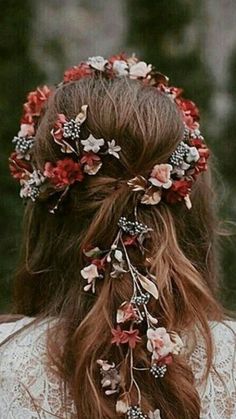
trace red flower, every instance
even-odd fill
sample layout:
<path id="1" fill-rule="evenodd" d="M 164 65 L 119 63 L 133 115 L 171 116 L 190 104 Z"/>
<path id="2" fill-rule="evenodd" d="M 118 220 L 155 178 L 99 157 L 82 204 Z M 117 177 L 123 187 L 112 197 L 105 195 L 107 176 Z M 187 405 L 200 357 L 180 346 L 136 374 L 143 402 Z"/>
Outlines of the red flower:
<path id="1" fill-rule="evenodd" d="M 77 66 L 74 66 L 65 71 L 63 80 L 64 80 L 65 84 L 66 82 L 75 81 L 87 76 L 91 75 L 93 72 L 93 71 L 87 63 L 82 63 Z"/>
<path id="2" fill-rule="evenodd" d="M 95 265 L 95 267 L 96 265 L 99 271 L 104 271 L 105 266 L 106 262 L 106 258 L 98 259 L 98 258 L 96 259 L 92 259 L 91 264 Z"/>
<path id="3" fill-rule="evenodd" d="M 193 101 L 187 100 L 182 98 L 178 98 L 176 101 L 176 102 L 181 110 L 185 113 L 191 116 L 194 120 L 194 121 L 198 121 L 199 119 L 199 110 Z"/>
<path id="4" fill-rule="evenodd" d="M 139 335 L 139 330 L 137 329 L 127 331 L 120 328 L 118 325 L 116 329 L 112 329 L 112 333 L 113 337 L 111 341 L 111 343 L 116 343 L 117 347 L 120 344 L 128 343 L 131 349 L 135 348 L 136 344 L 137 343 L 141 341 L 141 337 L 137 335 Z"/>
<path id="5" fill-rule="evenodd" d="M 128 246 L 137 245 L 137 237 L 136 235 L 130 236 L 132 235 L 124 235 L 123 238 L 123 242 L 125 246 Z"/>
<path id="6" fill-rule="evenodd" d="M 20 123 L 24 123 L 31 124 L 33 121 L 32 117 L 36 117 L 40 116 L 41 111 L 44 104 L 47 100 L 51 93 L 51 91 L 46 85 L 42 87 L 38 87 L 35 91 L 30 92 L 27 97 L 27 101 L 24 105 L 24 109 L 23 116 Z"/>
<path id="7" fill-rule="evenodd" d="M 183 119 L 185 123 L 189 128 L 193 130 L 198 128 L 199 126 L 198 122 L 199 120 L 199 110 L 195 104 L 194 102 L 181 98 L 176 98 L 176 103 L 183 113 Z"/>
<path id="8" fill-rule="evenodd" d="M 194 174 L 196 175 L 202 172 L 207 170 L 207 161 L 210 155 L 210 152 L 206 145 L 203 142 L 201 138 L 196 138 L 191 140 L 191 145 L 195 146 L 198 150 L 200 157 L 196 164 Z"/>
<path id="9" fill-rule="evenodd" d="M 117 326 L 117 328 L 111 330 L 113 337 L 111 341 L 112 345 L 114 343 L 118 346 L 120 344 L 121 344 L 125 343 L 126 337 L 124 331 L 119 327 L 121 326 Z"/>
<path id="10" fill-rule="evenodd" d="M 75 162 L 71 159 L 67 158 L 67 159 L 57 161 L 55 166 L 50 162 L 46 162 L 44 170 L 44 174 L 47 178 L 51 179 L 51 181 L 55 186 L 59 188 L 67 186 L 72 184 L 77 181 L 81 182 L 83 179 L 83 173 L 81 169 L 81 165 Z"/>
<path id="11" fill-rule="evenodd" d="M 54 139 L 59 141 L 63 138 L 64 128 L 63 130 L 64 125 L 67 121 L 67 119 L 65 115 L 63 114 L 58 114 L 57 117 L 56 121 L 54 125 L 53 131 L 53 135 Z"/>
<path id="12" fill-rule="evenodd" d="M 89 166 L 94 166 L 94 164 L 101 161 L 100 157 L 96 154 L 92 152 L 86 152 L 88 153 L 84 153 L 80 161 L 81 164 L 87 164 Z"/>
<path id="13" fill-rule="evenodd" d="M 27 174 L 27 172 L 32 172 L 32 168 L 31 164 L 22 159 L 19 159 L 16 152 L 14 152 L 10 155 L 9 162 L 9 167 L 11 175 L 16 179 L 19 180 L 23 179 Z"/>
<path id="14" fill-rule="evenodd" d="M 176 99 L 179 98 L 180 98 L 181 94 L 182 96 L 183 90 L 182 88 L 178 88 L 173 86 L 169 88 L 170 92 Z"/>
<path id="15" fill-rule="evenodd" d="M 33 119 L 32 114 L 28 113 L 26 113 L 26 107 L 24 104 L 24 111 L 23 115 L 21 119 L 21 124 L 25 124 L 34 126 L 34 122 Z"/>
<path id="16" fill-rule="evenodd" d="M 141 341 L 141 337 L 137 335 L 139 335 L 139 330 L 137 329 L 133 329 L 135 330 L 125 331 L 124 332 L 125 336 L 124 341 L 124 343 L 128 343 L 131 349 L 135 348 L 136 344 L 137 343 Z"/>
<path id="17" fill-rule="evenodd" d="M 173 181 L 171 188 L 163 191 L 163 195 L 165 199 L 166 203 L 173 204 L 180 201 L 190 193 L 192 184 L 192 181 L 182 180 L 176 180 L 178 181 Z"/>

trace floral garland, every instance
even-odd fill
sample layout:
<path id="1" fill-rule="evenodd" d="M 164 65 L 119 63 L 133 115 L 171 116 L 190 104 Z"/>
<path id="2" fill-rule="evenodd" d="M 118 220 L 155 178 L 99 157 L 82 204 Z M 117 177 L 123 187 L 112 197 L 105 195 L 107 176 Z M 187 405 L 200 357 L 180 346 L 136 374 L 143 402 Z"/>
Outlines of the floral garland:
<path id="1" fill-rule="evenodd" d="M 158 320 L 149 310 L 151 299 L 158 300 L 159 296 L 156 279 L 148 270 L 142 271 L 131 262 L 129 255 L 129 247 L 135 246 L 144 255 L 144 241 L 150 233 L 150 228 L 137 220 L 135 210 L 135 222 L 123 217 L 119 219 L 117 235 L 109 250 L 102 250 L 97 247 L 84 250 L 84 254 L 88 261 L 87 265 L 81 270 L 81 276 L 85 280 L 84 291 L 96 293 L 96 283 L 104 278 L 105 271 L 109 270 L 111 279 L 122 277 L 127 274 L 131 277 L 133 293 L 129 301 L 123 301 L 116 313 L 116 323 L 111 330 L 111 345 L 124 346 L 127 350 L 127 358 L 130 362 L 130 382 L 123 384 L 120 366 L 111 361 L 101 359 L 97 360 L 101 375 L 101 384 L 106 396 L 117 394 L 116 413 L 125 416 L 129 419 L 140 418 L 161 419 L 159 409 L 147 414 L 142 412 L 142 399 L 140 390 L 134 376 L 134 370 L 149 371 L 155 379 L 163 378 L 168 371 L 168 367 L 183 348 L 183 342 L 176 332 L 167 330 L 158 324 Z M 88 77 L 102 77 L 109 79 L 124 77 L 137 80 L 148 86 L 152 86 L 170 98 L 180 110 L 185 128 L 183 138 L 166 163 L 154 165 L 147 179 L 143 175 L 138 175 L 127 182 L 132 191 L 138 194 L 139 202 L 144 205 L 156 205 L 162 200 L 171 205 L 182 201 L 191 209 L 190 193 L 194 182 L 199 174 L 207 169 L 207 161 L 209 157 L 209 151 L 200 132 L 199 119 L 199 110 L 193 102 L 182 97 L 182 90 L 168 85 L 168 78 L 159 72 L 151 65 L 137 59 L 134 55 L 127 57 L 124 53 L 106 59 L 102 57 L 91 57 L 86 61 L 65 71 L 62 84 Z M 20 196 L 34 201 L 48 190 L 50 194 L 59 193 L 60 197 L 56 204 L 51 210 L 53 214 L 69 189 L 75 182 L 82 182 L 87 175 L 96 175 L 102 166 L 104 155 L 119 159 L 121 148 L 114 139 L 106 141 L 102 138 L 95 138 L 91 132 L 86 139 L 81 139 L 81 126 L 86 122 L 88 106 L 84 104 L 75 118 L 69 118 L 64 114 L 58 114 L 51 132 L 53 140 L 60 148 L 63 158 L 53 163 L 49 161 L 45 163 L 42 172 L 36 167 L 33 158 L 33 146 L 39 118 L 48 99 L 53 92 L 46 86 L 29 93 L 23 108 L 20 130 L 13 140 L 15 148 L 9 159 L 11 175 L 21 184 Z M 142 368 L 135 365 L 134 355 L 137 346 L 145 343 L 150 363 L 149 367 Z M 135 405 L 131 399 L 131 392 L 135 388 L 138 397 Z M 141 328 L 146 331 L 141 336 Z"/>
<path id="2" fill-rule="evenodd" d="M 91 133 L 86 140 L 80 140 L 80 134 L 81 126 L 85 121 L 87 117 L 87 105 L 83 105 L 78 115 L 73 119 L 68 119 L 63 113 L 58 115 L 51 133 L 55 143 L 59 145 L 62 153 L 68 155 L 73 154 L 74 159 L 67 157 L 54 163 L 50 162 L 45 163 L 43 173 L 37 169 L 32 161 L 30 152 L 34 142 L 34 138 L 28 135 L 29 129 L 27 125 L 27 132 L 22 130 L 25 129 L 24 123 L 17 137 L 14 137 L 13 142 L 16 146 L 15 151 L 10 158 L 10 169 L 13 177 L 19 181 L 21 186 L 20 195 L 23 198 L 29 198 L 34 201 L 48 188 L 52 188 L 52 193 L 59 192 L 63 192 L 56 206 L 49 211 L 55 212 L 62 198 L 68 190 L 70 186 L 77 182 L 82 182 L 84 178 L 85 174 L 94 175 L 99 171 L 102 165 L 102 156 L 109 155 L 119 159 L 120 146 L 116 145 L 115 140 L 107 141 L 95 138 Z"/>
<path id="3" fill-rule="evenodd" d="M 137 382 L 134 377 L 134 370 L 147 370 L 157 379 L 164 377 L 167 371 L 167 367 L 173 362 L 173 355 L 178 355 L 183 346 L 182 340 L 175 331 L 168 332 L 164 327 L 158 327 L 158 320 L 149 312 L 148 305 L 151 298 L 158 300 L 159 295 L 156 283 L 156 279 L 148 270 L 144 273 L 132 264 L 128 252 L 129 246 L 136 246 L 144 254 L 143 242 L 151 230 L 149 227 L 137 221 L 129 221 L 125 217 L 121 217 L 118 223 L 118 233 L 109 250 L 103 251 L 96 247 L 83 252 L 90 263 L 81 270 L 81 275 L 87 282 L 84 288 L 85 292 L 91 291 L 95 294 L 96 288 L 96 281 L 103 279 L 105 271 L 110 268 L 110 278 L 120 278 L 127 273 L 131 276 L 133 292 L 131 299 L 122 303 L 116 312 L 116 325 L 111 331 L 111 343 L 118 346 L 126 345 L 130 362 L 130 386 L 121 393 L 121 377 L 118 368 L 115 364 L 101 359 L 97 360 L 102 377 L 101 384 L 107 396 L 119 393 L 119 397 L 116 404 L 116 413 L 125 415 L 129 418 L 139 418 L 158 417 L 157 412 L 150 412 L 153 416 L 143 414 L 141 407 L 141 393 Z M 150 368 L 144 368 L 134 366 L 134 349 L 146 339 L 146 347 L 150 355 Z M 131 403 L 130 393 L 134 386 L 137 391 L 137 403 L 134 407 Z M 141 337 L 139 328 L 142 324 L 146 329 L 146 334 Z"/>
<path id="4" fill-rule="evenodd" d="M 124 77 L 140 80 L 143 84 L 151 86 L 167 95 L 177 106 L 181 112 L 185 128 L 184 137 L 169 159 L 168 163 L 155 165 L 151 172 L 148 180 L 140 175 L 132 179 L 128 183 L 132 190 L 140 193 L 140 200 L 142 204 L 155 205 L 159 203 L 161 199 L 170 204 L 174 204 L 183 200 L 188 208 L 191 208 L 190 194 L 192 186 L 198 175 L 207 169 L 207 162 L 209 155 L 209 151 L 200 132 L 199 121 L 199 110 L 193 102 L 182 97 L 182 89 L 168 86 L 168 78 L 159 72 L 151 65 L 137 59 L 134 54 L 130 57 L 120 53 L 107 59 L 100 57 L 91 57 L 86 61 L 65 71 L 62 83 L 66 83 L 86 77 L 103 77 L 109 79 Z M 9 158 L 11 175 L 21 184 L 20 196 L 34 201 L 48 188 L 53 192 L 62 191 L 64 195 L 71 185 L 77 182 L 82 182 L 85 174 L 94 175 L 98 172 L 102 165 L 101 155 L 108 154 L 118 158 L 121 149 L 114 139 L 107 141 L 95 138 L 91 133 L 86 140 L 80 140 L 80 129 L 87 117 L 87 105 L 83 105 L 80 112 L 75 118 L 69 119 L 63 114 L 58 114 L 52 133 L 53 139 L 60 146 L 61 152 L 69 156 L 53 164 L 47 161 L 42 173 L 34 165 L 32 157 L 32 150 L 39 117 L 45 104 L 52 92 L 46 85 L 29 93 L 23 108 L 20 130 L 13 140 L 16 149 Z"/>

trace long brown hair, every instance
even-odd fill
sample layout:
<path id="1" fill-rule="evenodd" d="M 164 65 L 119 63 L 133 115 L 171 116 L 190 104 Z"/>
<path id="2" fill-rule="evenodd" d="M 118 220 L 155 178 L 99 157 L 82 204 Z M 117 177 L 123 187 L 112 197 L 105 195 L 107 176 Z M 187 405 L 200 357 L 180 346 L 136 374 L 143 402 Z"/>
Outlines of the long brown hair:
<path id="1" fill-rule="evenodd" d="M 127 186 L 127 180 L 139 174 L 147 177 L 155 163 L 165 163 L 183 136 L 183 123 L 177 108 L 168 97 L 152 87 L 143 86 L 139 81 L 125 78 L 109 81 L 91 77 L 58 87 L 50 99 L 37 131 L 34 156 L 38 166 L 42 168 L 46 161 L 56 161 L 62 157 L 59 147 L 54 144 L 50 133 L 58 113 L 62 113 L 71 118 L 75 117 L 83 104 L 88 104 L 88 118 L 81 133 L 85 138 L 90 131 L 96 138 L 115 139 L 122 149 L 119 160 L 106 157 L 102 168 L 96 176 L 89 176 L 82 184 L 72 185 L 58 212 L 53 215 L 47 210 L 52 197 L 46 197 L 35 203 L 28 203 L 25 212 L 25 230 L 22 248 L 22 261 L 16 276 L 15 289 L 15 313 L 38 317 L 46 316 L 57 317 L 55 332 L 48 341 L 48 351 L 58 367 L 58 372 L 68 385 L 76 406 L 78 419 L 112 419 L 116 417 L 114 396 L 106 397 L 101 389 L 99 369 L 96 363 L 96 359 L 111 359 L 120 363 L 123 358 L 122 370 L 124 377 L 128 374 L 125 362 L 125 354 L 111 344 L 111 328 L 114 322 L 114 314 L 122 301 L 129 301 L 132 294 L 129 273 L 120 278 L 110 278 L 108 272 L 98 284 L 96 296 L 83 292 L 84 282 L 80 272 L 84 266 L 83 249 L 90 244 L 107 250 L 117 234 L 117 222 L 122 215 L 130 216 L 137 205 L 138 219 L 153 229 L 147 250 L 152 262 L 152 271 L 156 276 L 160 297 L 153 309 L 162 326 L 188 336 L 189 330 L 195 330 L 202 335 L 206 343 L 209 368 L 212 357 L 212 344 L 208 321 L 222 319 L 222 311 L 215 298 L 217 279 L 215 251 L 215 239 L 216 221 L 210 171 L 199 176 L 193 188 L 191 198 L 194 207 L 189 211 L 182 202 L 171 206 L 163 202 L 153 206 L 138 205 L 135 193 Z M 184 354 L 176 358 L 163 379 L 157 380 L 145 372 L 136 371 L 135 375 L 142 392 L 142 407 L 145 412 L 159 408 L 164 419 L 197 419 L 200 414 L 200 401 L 194 386 L 193 375 Z M 135 351 L 135 364 L 147 365 L 147 353 L 137 347 Z M 61 340 L 59 348 L 55 343 L 59 335 Z"/>

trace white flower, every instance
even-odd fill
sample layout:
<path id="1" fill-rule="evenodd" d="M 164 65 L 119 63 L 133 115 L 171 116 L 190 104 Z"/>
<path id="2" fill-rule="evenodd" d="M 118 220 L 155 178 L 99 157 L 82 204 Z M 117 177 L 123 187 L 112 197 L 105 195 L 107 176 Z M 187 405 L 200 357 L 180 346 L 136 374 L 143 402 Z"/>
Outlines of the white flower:
<path id="1" fill-rule="evenodd" d="M 119 159 L 120 158 L 118 153 L 121 149 L 121 147 L 117 145 L 116 144 L 114 139 L 110 141 L 108 141 L 108 153 Z"/>
<path id="2" fill-rule="evenodd" d="M 147 65 L 145 62 L 141 61 L 137 63 L 132 65 L 130 68 L 129 75 L 130 73 L 130 78 L 131 78 L 135 79 L 140 77 L 145 78 L 147 75 L 152 69 L 152 68 L 151 64 Z"/>
<path id="3" fill-rule="evenodd" d="M 102 380 L 101 381 L 102 387 L 105 388 L 105 394 L 107 395 L 111 395 L 118 392 L 119 390 L 119 385 L 121 380 L 117 369 L 116 368 L 115 363 L 109 364 L 108 361 L 99 359 L 101 360 L 97 360 L 97 362 L 101 367 Z"/>
<path id="4" fill-rule="evenodd" d="M 199 153 L 196 147 L 189 147 L 188 152 L 188 156 L 187 154 L 186 160 L 188 163 L 195 162 L 197 162 L 199 159 L 200 158 Z"/>
<path id="5" fill-rule="evenodd" d="M 149 328 L 147 331 L 147 336 L 148 340 L 147 344 L 147 348 L 149 352 L 152 352 L 152 359 L 158 361 L 159 359 L 164 357 L 172 353 L 173 345 L 169 334 L 164 327 L 159 327 L 155 329 Z"/>
<path id="6" fill-rule="evenodd" d="M 42 184 L 45 180 L 46 179 L 44 175 L 38 170 L 34 170 L 30 175 L 28 182 L 30 186 L 31 185 L 37 186 L 37 187 L 42 185 Z"/>
<path id="7" fill-rule="evenodd" d="M 88 138 L 86 140 L 82 140 L 81 142 L 84 147 L 84 151 L 89 152 L 87 151 L 91 151 L 95 153 L 98 153 L 100 149 L 100 147 L 104 145 L 104 139 L 96 139 L 91 133 Z"/>
<path id="8" fill-rule="evenodd" d="M 129 75 L 128 74 L 128 70 L 129 68 L 127 62 L 126 62 L 122 60 L 115 60 L 113 64 L 113 69 L 116 74 L 118 77 L 123 76 Z"/>
<path id="9" fill-rule="evenodd" d="M 160 411 L 161 410 L 157 409 L 153 412 L 150 411 L 148 415 L 149 419 L 161 419 Z"/>
<path id="10" fill-rule="evenodd" d="M 93 68 L 100 71 L 104 71 L 105 69 L 105 67 L 108 62 L 109 61 L 100 56 L 96 56 L 94 57 L 89 57 L 87 63 L 88 64 Z"/>
<path id="11" fill-rule="evenodd" d="M 185 174 L 186 170 L 188 170 L 190 168 L 190 164 L 187 163 L 183 161 L 181 165 L 182 166 L 176 167 L 175 166 L 172 172 L 172 174 L 175 174 L 178 178 L 182 178 Z"/>
<path id="12" fill-rule="evenodd" d="M 98 270 L 96 265 L 94 264 L 90 264 L 81 270 L 81 274 L 84 279 L 87 279 L 87 283 L 89 283 L 84 287 L 84 291 L 89 291 L 92 287 L 92 291 L 94 294 L 95 290 L 95 281 L 99 276 Z"/>
<path id="13" fill-rule="evenodd" d="M 170 333 L 173 345 L 172 352 L 173 354 L 178 355 L 184 346 L 184 344 L 181 338 L 177 333 L 172 331 L 171 333 Z"/>

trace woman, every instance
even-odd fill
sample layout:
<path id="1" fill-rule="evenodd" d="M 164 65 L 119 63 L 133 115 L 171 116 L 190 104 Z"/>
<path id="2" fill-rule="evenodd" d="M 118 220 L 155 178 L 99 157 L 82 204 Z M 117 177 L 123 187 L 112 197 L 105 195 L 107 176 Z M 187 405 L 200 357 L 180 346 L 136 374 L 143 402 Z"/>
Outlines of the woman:
<path id="1" fill-rule="evenodd" d="M 15 151 L 10 158 L 11 173 L 21 184 L 20 196 L 27 201 L 21 263 L 16 276 L 14 298 L 14 313 L 24 316 L 19 320 L 0 325 L 1 349 L 1 363 L 0 418 L 46 418 L 113 419 L 118 417 L 163 419 L 236 418 L 235 386 L 235 322 L 226 319 L 216 298 L 217 284 L 216 259 L 216 228 L 215 205 L 208 162 L 209 151 L 199 130 L 199 112 L 194 103 L 183 98 L 181 89 L 168 86 L 168 79 L 152 66 L 137 60 L 135 56 L 118 55 L 106 60 L 101 57 L 93 57 L 65 72 L 63 81 L 53 92 L 45 86 L 30 93 L 24 107 L 20 131 L 14 139 Z"/>

